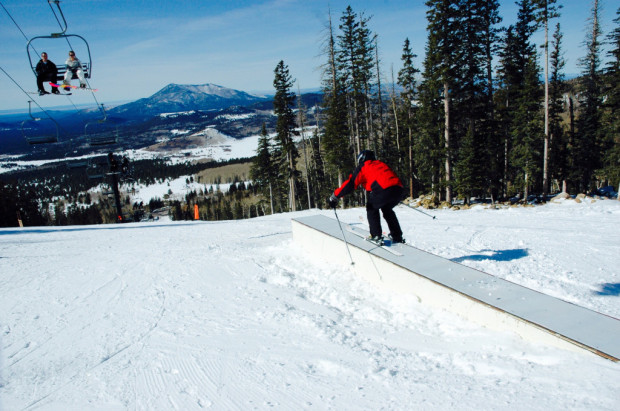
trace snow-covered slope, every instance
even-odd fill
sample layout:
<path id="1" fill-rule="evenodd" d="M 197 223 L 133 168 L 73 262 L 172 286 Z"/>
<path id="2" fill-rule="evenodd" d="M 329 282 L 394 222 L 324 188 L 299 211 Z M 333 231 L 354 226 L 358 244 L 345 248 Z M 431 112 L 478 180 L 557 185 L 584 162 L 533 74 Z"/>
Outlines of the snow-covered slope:
<path id="1" fill-rule="evenodd" d="M 524 341 L 510 333 L 498 333 L 475 325 L 447 312 L 432 310 L 414 299 L 370 287 L 350 271 L 346 254 L 339 265 L 330 265 L 311 256 L 292 241 L 290 218 L 317 213 L 333 216 L 333 211 L 314 210 L 239 221 L 134 223 L 123 225 L 0 229 L 0 409 L 137 409 L 141 410 L 170 409 L 437 409 L 618 410 L 620 365 L 587 353 L 574 353 Z M 570 200 L 534 208 L 491 210 L 480 207 L 465 211 L 436 211 L 436 221 L 403 206 L 396 209 L 407 237 L 415 246 L 615 317 L 620 317 L 620 280 L 616 262 L 620 251 L 620 201 L 575 202 Z M 366 224 L 364 208 L 337 211 L 344 222 Z"/>

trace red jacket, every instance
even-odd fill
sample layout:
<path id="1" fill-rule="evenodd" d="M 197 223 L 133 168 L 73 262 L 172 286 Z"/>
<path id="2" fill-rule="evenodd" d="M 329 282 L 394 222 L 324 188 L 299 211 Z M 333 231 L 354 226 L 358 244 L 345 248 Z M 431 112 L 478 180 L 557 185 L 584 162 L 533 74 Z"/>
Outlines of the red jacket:
<path id="1" fill-rule="evenodd" d="M 362 185 L 366 191 L 373 193 L 373 196 L 382 197 L 383 192 L 388 188 L 396 186 L 402 188 L 403 184 L 395 173 L 384 163 L 378 160 L 367 160 L 362 165 L 358 166 L 345 182 L 333 192 L 336 197 L 340 198 L 352 192 L 358 187 Z"/>

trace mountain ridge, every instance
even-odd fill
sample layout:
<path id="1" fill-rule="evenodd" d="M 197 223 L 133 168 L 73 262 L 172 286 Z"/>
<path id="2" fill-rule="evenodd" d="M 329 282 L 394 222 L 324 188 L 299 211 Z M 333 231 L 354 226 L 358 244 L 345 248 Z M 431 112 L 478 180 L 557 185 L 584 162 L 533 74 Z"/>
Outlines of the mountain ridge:
<path id="1" fill-rule="evenodd" d="M 148 117 L 167 112 L 198 110 L 206 111 L 223 109 L 232 106 L 249 106 L 256 103 L 268 101 L 267 97 L 254 95 L 246 92 L 229 88 L 212 83 L 183 85 L 183 84 L 170 83 L 149 97 L 144 98 L 118 106 L 109 111 L 114 114 L 127 116 Z"/>

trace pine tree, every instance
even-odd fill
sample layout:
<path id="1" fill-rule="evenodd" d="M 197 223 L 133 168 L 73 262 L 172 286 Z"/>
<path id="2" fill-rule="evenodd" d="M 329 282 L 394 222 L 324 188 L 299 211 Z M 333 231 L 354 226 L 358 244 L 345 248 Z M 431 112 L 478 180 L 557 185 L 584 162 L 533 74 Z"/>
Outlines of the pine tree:
<path id="1" fill-rule="evenodd" d="M 549 20 L 560 16 L 558 11 L 561 7 L 556 4 L 558 0 L 533 0 L 535 6 L 537 10 L 537 22 L 544 27 L 545 38 L 543 46 L 544 50 L 544 69 L 545 91 L 544 108 L 545 112 L 544 131 L 543 166 L 543 181 L 542 179 L 543 196 L 548 193 L 549 186 L 548 171 L 548 161 L 550 144 L 549 111 L 549 24 Z"/>
<path id="2" fill-rule="evenodd" d="M 291 91 L 293 82 L 288 69 L 284 62 L 280 60 L 275 70 L 274 87 L 276 90 L 273 103 L 274 107 L 274 112 L 277 118 L 276 123 L 276 137 L 278 148 L 280 155 L 278 162 L 281 168 L 281 173 L 288 184 L 288 193 L 287 198 L 289 211 L 296 211 L 296 181 L 299 173 L 296 168 L 296 162 L 299 155 L 293 137 L 299 133 L 296 130 L 295 116 L 293 110 L 295 103 L 295 94 Z"/>
<path id="3" fill-rule="evenodd" d="M 536 30 L 534 8 L 530 0 L 520 0 L 517 24 L 507 29 L 500 55 L 500 66 L 499 75 L 501 88 L 496 95 L 500 127 L 504 135 L 504 169 L 503 173 L 504 195 L 509 194 L 506 187 L 510 182 L 514 188 L 523 192 L 527 198 L 529 188 L 537 181 L 542 144 L 542 132 L 539 114 L 540 101 L 542 97 L 538 77 L 538 69 L 535 46 L 531 42 L 531 37 Z"/>
<path id="4" fill-rule="evenodd" d="M 308 208 L 312 208 L 311 181 L 310 167 L 309 164 L 308 157 L 310 157 L 312 148 L 306 144 L 305 128 L 306 128 L 305 121 L 305 106 L 303 105 L 301 93 L 299 86 L 298 85 L 297 105 L 298 115 L 298 119 L 302 141 L 302 145 L 305 169 L 306 171 L 306 188 L 307 196 Z"/>
<path id="5" fill-rule="evenodd" d="M 511 134 L 513 141 L 513 148 L 511 155 L 512 164 L 520 171 L 514 182 L 516 186 L 522 189 L 524 194 L 524 199 L 527 199 L 531 188 L 539 182 L 539 176 L 541 172 L 542 140 L 542 123 L 539 112 L 542 93 L 540 89 L 539 72 L 535 54 L 532 54 L 526 63 L 524 83 L 522 91 L 518 97 Z"/>
<path id="6" fill-rule="evenodd" d="M 342 16 L 340 25 L 341 33 L 338 37 L 338 47 L 336 51 L 336 60 L 339 73 L 347 98 L 347 103 L 349 115 L 349 129 L 355 151 L 353 157 L 363 148 L 362 140 L 371 137 L 372 131 L 372 115 L 370 107 L 369 96 L 372 85 L 371 83 L 374 55 L 373 37 L 368 27 L 369 18 L 356 14 L 349 5 Z"/>
<path id="7" fill-rule="evenodd" d="M 603 123 L 604 129 L 603 162 L 603 168 L 602 173 L 607 179 L 609 184 L 614 185 L 616 192 L 619 188 L 620 182 L 620 8 L 617 9 L 615 21 L 616 27 L 608 36 L 608 41 L 611 47 L 608 53 L 610 59 L 605 71 L 606 82 L 607 86 L 605 91 L 606 99 L 604 106 Z"/>
<path id="8" fill-rule="evenodd" d="M 460 7 L 459 0 L 426 0 L 429 38 L 427 50 L 427 59 L 434 60 L 438 66 L 434 73 L 441 84 L 441 93 L 443 97 L 443 121 L 444 175 L 445 197 L 448 202 L 452 201 L 453 158 L 455 153 L 455 147 L 452 133 L 453 129 L 451 114 L 451 99 L 457 85 L 455 81 L 458 69 L 457 64 L 459 56 L 458 48 L 460 24 L 461 20 L 457 17 Z"/>
<path id="9" fill-rule="evenodd" d="M 323 106 L 326 117 L 322 140 L 320 144 L 325 156 L 326 163 L 324 168 L 327 172 L 336 174 L 340 185 L 343 180 L 343 173 L 350 169 L 353 164 L 354 153 L 350 138 L 350 130 L 348 120 L 346 93 L 343 76 L 339 68 L 335 37 L 330 14 L 327 35 L 325 52 L 327 59 L 323 72 L 323 91 L 324 97 Z"/>
<path id="10" fill-rule="evenodd" d="M 559 22 L 557 23 L 553 38 L 550 56 L 550 65 L 548 117 L 549 123 L 549 162 L 548 166 L 550 179 L 556 179 L 560 182 L 565 182 L 568 174 L 568 166 L 567 149 L 568 143 L 567 138 L 562 122 L 562 115 L 564 112 L 564 94 L 567 90 L 564 80 L 564 76 L 562 72 L 565 62 L 562 56 L 561 44 L 562 40 L 562 35 Z"/>
<path id="11" fill-rule="evenodd" d="M 576 125 L 577 129 L 572 154 L 574 164 L 572 168 L 574 182 L 580 192 L 586 192 L 593 188 L 594 173 L 601 165 L 601 149 L 602 129 L 601 125 L 602 103 L 602 86 L 600 66 L 600 39 L 601 32 L 598 18 L 600 11 L 600 5 L 598 0 L 593 0 L 592 15 L 590 19 L 590 29 L 586 37 L 587 54 L 580 62 L 583 69 L 580 87 L 580 109 Z"/>
<path id="12" fill-rule="evenodd" d="M 451 121 L 453 125 L 452 138 L 455 151 L 454 155 L 455 169 L 455 184 L 460 187 L 467 187 L 468 193 L 460 192 L 468 197 L 474 194 L 481 196 L 491 189 L 490 180 L 492 173 L 490 167 L 490 153 L 487 144 L 492 141 L 492 107 L 489 100 L 489 94 L 492 87 L 492 77 L 489 81 L 489 70 L 488 52 L 494 48 L 492 35 L 496 21 L 497 5 L 483 0 L 478 0 L 460 4 L 458 16 L 458 37 L 464 40 L 457 44 L 458 61 L 454 70 L 455 84 L 452 101 L 453 113 Z M 461 158 L 461 151 L 465 147 L 472 152 Z M 462 184 L 459 178 L 467 180 L 467 184 Z"/>
<path id="13" fill-rule="evenodd" d="M 417 92 L 416 75 L 421 71 L 414 66 L 414 60 L 418 56 L 413 53 L 409 39 L 406 37 L 401 58 L 403 65 L 402 69 L 398 71 L 398 84 L 404 89 L 401 94 L 402 100 L 404 123 L 407 132 L 408 150 L 407 148 L 408 166 L 407 174 L 409 177 L 409 182 L 410 196 L 413 197 L 413 177 L 414 173 L 413 166 L 414 126 L 415 128 L 414 113 L 414 104 L 416 104 Z M 398 121 L 398 113 L 395 113 L 395 120 Z"/>
<path id="14" fill-rule="evenodd" d="M 250 177 L 257 186 L 265 198 L 269 198 L 270 202 L 271 213 L 274 214 L 274 184 L 277 175 L 272 158 L 270 139 L 267 132 L 265 123 L 263 123 L 260 135 L 258 141 L 258 146 L 256 152 L 256 156 L 254 159 L 250 169 Z"/>
<path id="15" fill-rule="evenodd" d="M 417 179 L 423 192 L 430 192 L 439 197 L 441 160 L 442 156 L 441 142 L 443 137 L 443 100 L 441 96 L 443 88 L 441 78 L 439 56 L 437 52 L 437 37 L 430 34 L 426 48 L 426 55 L 423 65 L 422 81 L 419 88 L 419 97 L 420 105 L 417 115 L 419 127 L 419 135 L 415 142 L 414 155 L 414 167 L 417 171 Z"/>
<path id="16" fill-rule="evenodd" d="M 312 156 L 310 166 L 310 174 L 312 181 L 312 186 L 313 190 L 312 193 L 315 206 L 321 209 L 325 199 L 330 195 L 331 189 L 326 183 L 325 168 L 323 156 L 321 152 L 320 135 L 317 127 L 310 139 L 310 145 L 312 148 Z"/>
<path id="17" fill-rule="evenodd" d="M 483 147 L 484 156 L 486 163 L 484 169 L 484 178 L 487 190 L 490 190 L 491 195 L 494 200 L 498 197 L 501 190 L 502 151 L 502 140 L 498 128 L 498 122 L 496 117 L 494 101 L 494 83 L 493 70 L 494 58 L 499 48 L 500 39 L 499 35 L 500 29 L 496 26 L 503 20 L 499 15 L 499 0 L 494 0 L 483 1 L 479 9 L 482 22 L 480 28 L 483 53 L 481 63 L 486 74 L 483 91 L 486 95 L 484 106 L 484 121 L 479 127 L 482 136 L 479 140 Z"/>

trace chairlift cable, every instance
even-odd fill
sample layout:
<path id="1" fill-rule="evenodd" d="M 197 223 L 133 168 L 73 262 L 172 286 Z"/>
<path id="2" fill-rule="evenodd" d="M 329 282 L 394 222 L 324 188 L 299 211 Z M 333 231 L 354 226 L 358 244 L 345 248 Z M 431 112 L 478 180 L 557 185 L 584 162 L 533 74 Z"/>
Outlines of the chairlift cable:
<path id="1" fill-rule="evenodd" d="M 59 38 L 61 36 L 65 38 L 70 50 L 74 50 L 74 49 L 67 36 L 63 34 L 67 31 L 68 25 L 59 4 L 61 2 L 58 0 L 48 0 L 48 4 L 62 32 L 58 34 Z M 63 25 L 60 20 L 53 6 L 52 7 L 52 2 L 54 2 L 60 13 L 65 25 L 63 30 Z M 95 102 L 98 108 L 102 105 L 98 102 L 93 90 L 91 90 L 91 95 L 92 95 Z M 85 78 L 86 83 L 90 89 L 92 88 L 88 79 L 89 78 Z"/>
<path id="2" fill-rule="evenodd" d="M 0 0 L 0 5 L 11 20 L 26 40 L 26 41 L 30 41 L 20 26 L 15 20 L 11 14 Z M 60 21 L 56 12 L 52 6 L 51 2 L 54 1 L 59 9 L 60 10 L 59 0 L 48 0 L 48 4 L 51 9 L 53 14 L 61 29 L 63 29 L 62 24 Z M 29 94 L 1 67 L 0 68 L 19 89 L 30 98 Z M 101 104 L 98 101 L 93 91 L 91 89 L 91 93 L 98 109 L 103 112 L 102 113 L 105 119 L 106 117 L 105 111 L 102 111 Z M 56 120 L 34 100 L 35 105 L 51 119 L 56 122 Z M 77 113 L 82 116 L 80 111 L 72 100 L 67 96 Z M 65 38 L 71 50 L 72 46 L 67 37 Z M 36 54 L 40 54 L 33 45 L 32 47 Z M 89 88 L 92 88 L 87 78 L 86 80 Z M 66 31 L 66 26 L 63 32 Z M 64 21 L 64 15 L 62 17 Z M 62 11 L 59 12 L 62 14 Z"/>
<path id="3" fill-rule="evenodd" d="M 36 106 L 50 119 L 60 126 L 58 122 L 40 105 L 35 101 L 31 97 L 19 84 L 18 82 L 11 77 L 9 73 L 7 73 L 0 65 L 0 70 L 22 91 L 28 98 L 29 101 L 33 101 Z M 69 134 L 64 130 L 63 129 L 64 134 L 67 135 Z"/>
<path id="4" fill-rule="evenodd" d="M 0 5 L 17 28 L 25 39 L 26 41 L 30 41 L 28 37 L 21 28 L 20 26 L 6 8 L 0 0 Z M 70 97 L 66 96 L 69 100 L 71 104 L 79 115 L 82 116 L 80 111 Z M 13 82 L 17 84 L 20 89 L 27 94 L 17 83 L 16 81 L 9 76 Z M 60 26 L 58 18 L 52 7 L 52 10 Z M 38 54 L 40 54 L 33 45 L 32 47 L 34 51 Z M 8 75 L 6 71 L 2 70 Z M 38 104 L 36 105 L 41 108 Z M 49 5 L 49 0 L 48 3 Z M 51 3 L 50 6 L 51 8 Z"/>
<path id="5" fill-rule="evenodd" d="M 26 40 L 28 41 L 29 39 L 25 34 L 19 25 L 14 19 L 12 16 L 2 3 L 0 0 L 0 5 L 4 10 L 8 16 L 18 29 Z"/>

